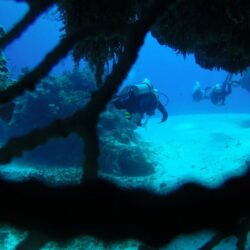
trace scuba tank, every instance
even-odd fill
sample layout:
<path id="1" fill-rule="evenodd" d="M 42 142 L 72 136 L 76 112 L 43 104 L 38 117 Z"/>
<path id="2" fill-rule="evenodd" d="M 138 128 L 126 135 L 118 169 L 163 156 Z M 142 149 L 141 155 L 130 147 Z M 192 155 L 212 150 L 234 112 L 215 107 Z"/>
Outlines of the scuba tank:
<path id="1" fill-rule="evenodd" d="M 154 88 L 152 84 L 151 85 L 151 81 L 147 78 L 145 78 L 142 83 L 134 85 L 133 87 L 132 85 L 132 90 L 134 94 L 135 95 L 137 96 L 146 94 L 151 93 L 149 92 L 156 94 L 154 95 L 158 96 L 158 90 Z"/>
<path id="2" fill-rule="evenodd" d="M 145 82 L 143 82 L 143 83 L 131 86 L 131 89 L 134 95 L 137 96 L 143 95 L 151 93 L 154 95 L 157 100 L 158 103 L 159 99 L 159 95 L 158 90 L 151 85 L 151 83 Z"/>
<path id="3" fill-rule="evenodd" d="M 219 84 L 215 84 L 212 89 L 214 93 L 221 93 L 222 91 L 222 86 Z"/>
<path id="4" fill-rule="evenodd" d="M 135 96 L 143 95 L 149 93 L 153 91 L 153 87 L 150 80 L 148 78 L 144 78 L 143 82 L 139 84 L 137 84 L 133 86 L 132 87 L 132 91 Z"/>
<path id="5" fill-rule="evenodd" d="M 137 96 L 146 94 L 152 91 L 153 87 L 149 84 L 141 83 L 143 84 L 139 84 L 132 86 L 132 90 L 135 95 Z"/>

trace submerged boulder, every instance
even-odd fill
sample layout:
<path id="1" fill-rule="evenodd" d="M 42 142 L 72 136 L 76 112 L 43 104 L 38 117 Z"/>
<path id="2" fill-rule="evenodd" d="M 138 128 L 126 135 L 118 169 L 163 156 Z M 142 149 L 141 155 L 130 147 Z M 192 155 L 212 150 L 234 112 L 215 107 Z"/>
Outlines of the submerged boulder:
<path id="1" fill-rule="evenodd" d="M 229 0 L 216 1 L 198 0 L 190 0 L 186 1 L 179 1 L 170 8 L 165 13 L 152 28 L 152 35 L 157 39 L 160 44 L 169 46 L 173 48 L 184 55 L 193 53 L 198 64 L 206 69 L 221 68 L 227 71 L 234 72 L 241 71 L 250 65 L 250 36 L 246 35 L 250 33 L 250 2 L 243 0 L 239 1 Z"/>
<path id="2" fill-rule="evenodd" d="M 99 127 L 100 143 L 100 155 L 99 159 L 101 171 L 119 176 L 145 176 L 149 175 L 154 174 L 155 170 L 155 163 L 153 159 L 153 154 L 149 144 L 140 140 L 136 135 L 134 131 L 137 126 L 135 120 L 128 120 L 123 117 L 123 112 L 115 109 L 110 108 L 109 110 L 102 114 L 98 127 Z"/>

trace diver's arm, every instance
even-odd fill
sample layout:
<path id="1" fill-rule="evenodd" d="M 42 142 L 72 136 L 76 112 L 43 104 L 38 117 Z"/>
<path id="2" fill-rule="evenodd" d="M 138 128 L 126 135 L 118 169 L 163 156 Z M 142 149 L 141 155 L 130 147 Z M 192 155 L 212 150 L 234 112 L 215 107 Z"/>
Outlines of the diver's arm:
<path id="1" fill-rule="evenodd" d="M 130 86 L 126 86 L 121 92 L 119 95 L 115 95 L 111 101 L 116 108 L 121 109 L 126 108 L 126 106 L 132 93 L 132 87 Z"/>
<path id="2" fill-rule="evenodd" d="M 161 122 L 165 122 L 168 118 L 168 113 L 165 108 L 160 101 L 158 104 L 158 108 L 159 110 L 162 114 L 162 118 Z"/>
<path id="3" fill-rule="evenodd" d="M 210 94 L 209 90 L 210 92 L 212 88 L 213 87 L 209 86 L 205 88 L 204 91 L 204 99 L 209 99 L 210 98 Z"/>
<path id="4" fill-rule="evenodd" d="M 228 95 L 231 94 L 232 90 L 232 85 L 230 84 L 227 85 L 226 93 L 224 94 Z"/>
<path id="5" fill-rule="evenodd" d="M 232 80 L 233 74 L 232 73 L 228 73 L 228 74 L 225 80 L 226 83 L 230 83 Z"/>
<path id="6" fill-rule="evenodd" d="M 232 73 L 228 73 L 228 74 L 225 80 L 222 85 L 222 91 L 227 95 L 231 93 L 231 87 L 233 74 Z"/>
<path id="7" fill-rule="evenodd" d="M 229 82 L 225 81 L 222 86 L 222 91 L 223 95 L 227 96 L 227 95 L 231 94 L 232 90 L 232 85 L 230 81 Z"/>

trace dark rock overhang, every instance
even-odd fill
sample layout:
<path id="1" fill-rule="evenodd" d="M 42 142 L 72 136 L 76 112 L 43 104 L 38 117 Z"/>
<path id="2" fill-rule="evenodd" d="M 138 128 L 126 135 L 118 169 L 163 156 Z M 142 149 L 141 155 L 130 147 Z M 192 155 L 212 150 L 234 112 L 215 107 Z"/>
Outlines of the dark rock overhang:
<path id="1" fill-rule="evenodd" d="M 176 0 L 174 1 L 167 1 L 164 7 L 166 10 L 158 19 L 156 23 L 151 27 L 152 34 L 161 45 L 165 45 L 173 48 L 184 55 L 193 53 L 198 64 L 207 69 L 223 69 L 230 72 L 235 73 L 243 70 L 250 65 L 250 39 L 248 35 L 250 28 L 250 1 L 242 0 L 237 1 L 233 0 L 210 1 L 204 0 Z M 65 30 L 68 34 L 74 30 L 91 22 L 92 25 L 109 27 L 110 37 L 100 35 L 100 36 L 91 40 L 81 42 L 76 45 L 74 53 L 76 59 L 83 58 L 87 59 L 97 67 L 113 57 L 119 55 L 123 50 L 124 44 L 126 41 L 126 31 L 136 23 L 141 20 L 141 13 L 144 11 L 152 11 L 148 7 L 150 3 L 158 1 L 149 1 L 131 0 L 123 2 L 106 0 L 98 1 L 75 1 L 61 1 L 60 8 L 65 26 Z"/>

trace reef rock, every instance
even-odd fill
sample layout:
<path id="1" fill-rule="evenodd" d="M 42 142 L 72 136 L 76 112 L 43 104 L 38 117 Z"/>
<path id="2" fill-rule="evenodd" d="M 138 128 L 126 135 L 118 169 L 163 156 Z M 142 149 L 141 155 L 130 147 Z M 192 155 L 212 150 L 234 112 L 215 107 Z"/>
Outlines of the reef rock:
<path id="1" fill-rule="evenodd" d="M 250 39 L 248 35 L 250 31 L 250 2 L 246 0 L 224 0 L 218 1 L 196 0 L 179 1 L 175 0 L 166 5 L 166 10 L 164 14 L 160 16 L 157 22 L 151 29 L 152 35 L 157 39 L 159 43 L 173 48 L 178 52 L 184 55 L 191 53 L 195 55 L 196 62 L 201 66 L 207 69 L 223 69 L 234 73 L 243 70 L 250 65 Z M 105 63 L 121 54 L 126 42 L 126 31 L 135 23 L 141 19 L 141 13 L 146 9 L 152 11 L 148 7 L 153 1 L 148 0 L 146 1 L 135 0 L 123 1 L 97 0 L 85 1 L 78 0 L 70 1 L 64 0 L 59 3 L 59 8 L 64 25 L 65 33 L 69 34 L 77 30 L 76 28 L 82 29 L 91 24 L 95 29 L 109 27 L 108 32 L 109 36 L 100 34 L 96 37 L 91 38 L 77 43 L 74 50 L 74 56 L 77 61 L 83 58 L 88 60 L 94 68 L 97 77 L 100 81 L 103 73 Z"/>

